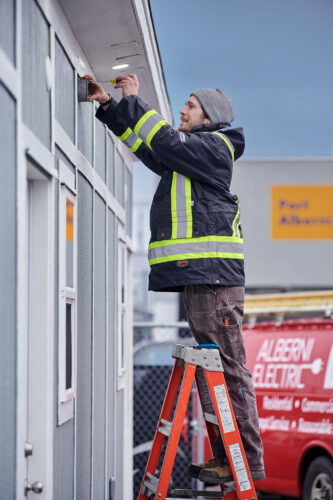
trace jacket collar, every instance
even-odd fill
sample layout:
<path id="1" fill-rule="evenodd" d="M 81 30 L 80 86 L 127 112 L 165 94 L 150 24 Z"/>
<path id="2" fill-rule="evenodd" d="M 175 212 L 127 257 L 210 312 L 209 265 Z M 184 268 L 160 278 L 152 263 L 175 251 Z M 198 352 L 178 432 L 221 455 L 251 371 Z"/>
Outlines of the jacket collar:
<path id="1" fill-rule="evenodd" d="M 219 122 L 219 123 L 202 124 L 193 128 L 189 133 L 198 132 L 213 131 L 220 130 L 229 126 L 231 125 L 228 123 Z"/>

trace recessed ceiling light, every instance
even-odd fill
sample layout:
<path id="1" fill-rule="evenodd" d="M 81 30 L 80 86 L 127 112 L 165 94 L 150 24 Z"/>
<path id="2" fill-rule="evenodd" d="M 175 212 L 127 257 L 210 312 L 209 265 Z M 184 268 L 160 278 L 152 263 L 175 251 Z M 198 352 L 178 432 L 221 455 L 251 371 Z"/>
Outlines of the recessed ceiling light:
<path id="1" fill-rule="evenodd" d="M 120 65 L 116 65 L 111 68 L 115 70 L 119 69 L 123 69 L 129 67 L 129 64 L 118 64 Z"/>

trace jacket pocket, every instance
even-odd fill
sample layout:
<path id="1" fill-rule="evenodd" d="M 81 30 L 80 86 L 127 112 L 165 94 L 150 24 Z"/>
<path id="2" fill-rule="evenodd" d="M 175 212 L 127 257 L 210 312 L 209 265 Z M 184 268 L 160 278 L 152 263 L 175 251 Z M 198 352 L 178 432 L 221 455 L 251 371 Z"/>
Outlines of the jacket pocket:
<path id="1" fill-rule="evenodd" d="M 193 216 L 193 237 L 207 236 L 207 235 L 211 234 L 211 230 L 207 218 L 201 217 L 197 215 Z"/>
<path id="2" fill-rule="evenodd" d="M 155 196 L 151 206 L 150 213 L 150 221 L 151 241 L 157 241 L 166 239 L 170 239 L 171 235 L 171 224 L 170 203 L 169 198 L 166 196 L 157 197 Z"/>
<path id="3" fill-rule="evenodd" d="M 209 228 L 210 234 L 216 235 L 227 236 L 232 236 L 234 232 L 234 225 L 236 225 L 238 221 L 236 221 L 237 215 L 237 211 L 220 211 L 216 212 L 209 212 Z"/>

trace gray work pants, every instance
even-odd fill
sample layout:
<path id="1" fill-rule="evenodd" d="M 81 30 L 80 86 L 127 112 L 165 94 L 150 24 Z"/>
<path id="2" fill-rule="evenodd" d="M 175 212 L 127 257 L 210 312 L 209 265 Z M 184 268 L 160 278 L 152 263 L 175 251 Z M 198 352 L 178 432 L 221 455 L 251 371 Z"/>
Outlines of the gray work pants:
<path id="1" fill-rule="evenodd" d="M 256 400 L 251 373 L 245 366 L 246 358 L 242 332 L 242 325 L 244 302 L 244 287 L 227 287 L 216 285 L 186 285 L 184 292 L 184 301 L 190 327 L 195 340 L 199 343 L 211 343 L 218 344 L 224 370 L 224 375 L 242 440 L 245 452 L 251 471 L 264 469 L 263 458 L 263 448 L 259 433 L 259 426 Z M 197 374 L 202 403 L 205 412 L 213 413 L 213 408 L 209 392 L 205 380 L 203 370 L 199 367 Z M 213 453 L 222 463 L 226 463 L 226 456 L 220 435 L 213 444 Z"/>

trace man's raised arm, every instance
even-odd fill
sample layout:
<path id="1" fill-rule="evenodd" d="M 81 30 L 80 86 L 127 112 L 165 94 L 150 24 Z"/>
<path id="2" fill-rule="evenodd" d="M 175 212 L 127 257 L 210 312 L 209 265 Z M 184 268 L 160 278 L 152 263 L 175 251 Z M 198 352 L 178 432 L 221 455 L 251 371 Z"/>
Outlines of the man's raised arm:
<path id="1" fill-rule="evenodd" d="M 102 85 L 94 80 L 91 75 L 86 75 L 82 77 L 89 80 L 89 93 L 88 101 L 96 100 L 100 103 L 100 107 L 96 113 L 96 117 L 108 126 L 108 127 L 137 157 L 141 161 L 151 170 L 158 175 L 162 175 L 164 170 L 159 160 L 149 148 L 129 127 L 124 119 L 116 110 L 118 104 L 116 100 L 112 98 L 105 91 Z M 117 84 L 115 88 L 123 88 L 123 97 L 130 95 L 137 95 L 139 87 L 139 83 L 136 75 L 117 76 Z"/>

